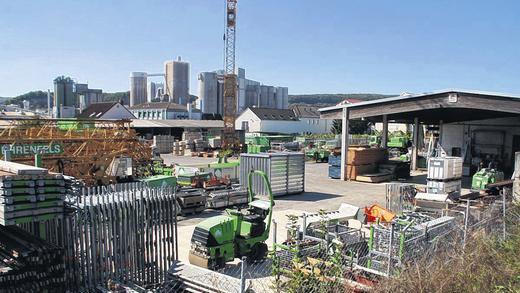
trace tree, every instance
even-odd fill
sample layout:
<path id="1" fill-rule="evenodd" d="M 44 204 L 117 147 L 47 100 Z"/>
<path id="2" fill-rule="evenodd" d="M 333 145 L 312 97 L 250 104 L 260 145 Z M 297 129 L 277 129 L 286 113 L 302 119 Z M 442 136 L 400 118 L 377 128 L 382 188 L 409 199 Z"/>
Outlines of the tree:
<path id="1" fill-rule="evenodd" d="M 369 132 L 371 124 L 372 123 L 366 120 L 350 120 L 349 123 L 349 133 L 352 134 L 365 134 Z M 331 131 L 334 134 L 341 134 L 342 132 L 342 120 L 340 119 L 335 119 L 332 124 Z"/>

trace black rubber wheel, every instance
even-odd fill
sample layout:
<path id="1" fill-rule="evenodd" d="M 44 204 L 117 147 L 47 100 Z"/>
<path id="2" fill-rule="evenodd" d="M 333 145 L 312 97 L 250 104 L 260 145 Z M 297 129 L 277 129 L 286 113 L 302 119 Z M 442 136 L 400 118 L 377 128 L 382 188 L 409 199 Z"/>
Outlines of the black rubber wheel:
<path id="1" fill-rule="evenodd" d="M 219 257 L 210 261 L 209 267 L 207 267 L 211 270 L 215 270 L 216 271 L 224 267 L 225 266 L 225 262 L 223 257 Z"/>
<path id="2" fill-rule="evenodd" d="M 247 258 L 248 263 L 249 262 L 256 262 L 261 261 L 266 258 L 268 250 L 268 246 L 264 243 L 255 243 L 251 249 L 251 250 Z"/>
<path id="3" fill-rule="evenodd" d="M 220 257 L 216 259 L 216 268 L 217 270 L 225 267 L 225 262 L 224 257 Z"/>

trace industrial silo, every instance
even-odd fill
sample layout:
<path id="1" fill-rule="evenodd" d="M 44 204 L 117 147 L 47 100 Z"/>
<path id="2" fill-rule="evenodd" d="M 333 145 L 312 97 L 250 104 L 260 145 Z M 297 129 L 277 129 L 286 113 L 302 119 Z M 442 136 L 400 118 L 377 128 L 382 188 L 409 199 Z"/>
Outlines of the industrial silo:
<path id="1" fill-rule="evenodd" d="M 267 107 L 268 101 L 268 86 L 262 85 L 260 87 L 260 94 L 259 103 L 258 107 L 264 108 Z"/>
<path id="2" fill-rule="evenodd" d="M 147 101 L 147 73 L 143 72 L 132 72 L 130 75 L 130 106 L 146 103 Z"/>
<path id="3" fill-rule="evenodd" d="M 288 87 L 282 87 L 283 89 L 283 109 L 288 109 Z"/>
<path id="4" fill-rule="evenodd" d="M 189 63 L 182 61 L 180 57 L 175 61 L 169 61 L 165 62 L 165 69 L 166 91 L 170 97 L 170 101 L 172 102 L 186 105 L 189 101 L 190 97 L 189 92 Z"/>
<path id="5" fill-rule="evenodd" d="M 260 103 L 259 99 L 260 97 L 260 84 L 258 83 L 254 83 L 250 82 L 247 86 L 246 95 L 246 108 L 249 107 L 259 107 Z"/>
<path id="6" fill-rule="evenodd" d="M 276 108 L 275 93 L 275 88 L 272 86 L 268 86 L 267 93 L 268 93 L 267 106 L 269 108 Z"/>
<path id="7" fill-rule="evenodd" d="M 274 87 L 272 86 L 268 86 L 262 85 L 260 88 L 260 107 L 265 108 L 275 108 L 276 106 L 275 102 Z"/>
<path id="8" fill-rule="evenodd" d="M 218 99 L 218 85 L 217 74 L 213 72 L 203 72 L 198 75 L 199 85 L 199 97 L 201 101 L 201 109 L 203 113 L 219 113 L 218 108 L 219 110 Z"/>
<path id="9" fill-rule="evenodd" d="M 73 107 L 75 104 L 75 96 L 73 91 L 73 87 L 74 83 L 72 79 L 68 77 L 60 76 L 55 79 L 54 81 L 55 103 L 53 104 L 62 106 Z"/>
<path id="10" fill-rule="evenodd" d="M 286 87 L 277 87 L 276 90 L 275 94 L 276 106 L 277 109 L 287 109 L 288 107 L 288 88 Z"/>

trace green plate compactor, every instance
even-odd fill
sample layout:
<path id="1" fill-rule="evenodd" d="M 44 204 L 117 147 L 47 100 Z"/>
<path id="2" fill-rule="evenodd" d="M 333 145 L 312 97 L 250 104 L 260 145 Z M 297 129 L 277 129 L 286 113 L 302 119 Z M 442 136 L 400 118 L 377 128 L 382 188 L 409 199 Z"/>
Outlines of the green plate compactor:
<path id="1" fill-rule="evenodd" d="M 265 242 L 269 235 L 272 213 L 274 202 L 272 191 L 267 175 L 261 171 L 251 171 L 248 176 L 248 188 L 249 204 L 246 210 L 236 210 L 228 209 L 225 214 L 209 218 L 201 222 L 196 226 L 191 239 L 191 247 L 189 255 L 189 262 L 195 265 L 213 270 L 221 268 L 229 261 L 245 256 L 249 262 L 257 262 L 263 260 L 267 256 L 268 248 Z M 252 183 L 253 175 L 258 175 L 263 178 L 264 184 L 268 193 L 268 200 L 261 199 L 257 198 L 252 189 Z"/>

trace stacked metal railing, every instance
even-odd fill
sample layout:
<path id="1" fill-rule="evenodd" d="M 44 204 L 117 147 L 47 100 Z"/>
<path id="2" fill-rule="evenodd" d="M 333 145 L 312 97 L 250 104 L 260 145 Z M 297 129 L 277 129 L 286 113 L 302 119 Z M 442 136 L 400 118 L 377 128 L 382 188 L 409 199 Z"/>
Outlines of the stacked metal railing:
<path id="1" fill-rule="evenodd" d="M 80 291 L 92 291 L 109 288 L 112 283 L 132 285 L 149 289 L 154 288 L 164 281 L 166 272 L 177 258 L 177 214 L 176 195 L 173 187 L 151 188 L 144 183 L 127 183 L 107 186 L 88 188 L 68 197 L 63 218 L 54 219 L 43 222 L 22 224 L 21 228 L 36 236 L 44 238 L 50 243 L 63 249 L 61 255 L 65 270 L 66 290 L 73 292 Z"/>
<path id="2" fill-rule="evenodd" d="M 68 275 L 76 282 L 76 286 L 91 289 L 106 284 L 113 279 L 123 283 L 128 282 L 143 286 L 153 286 L 163 281 L 166 272 L 176 258 L 177 253 L 176 240 L 176 200 L 174 190 L 170 188 L 149 188 L 142 184 L 135 183 L 107 188 L 97 188 L 85 189 L 77 207 L 72 216 L 68 218 L 67 231 L 71 233 L 70 237 L 74 239 L 73 246 L 73 257 L 67 265 L 71 270 Z"/>

